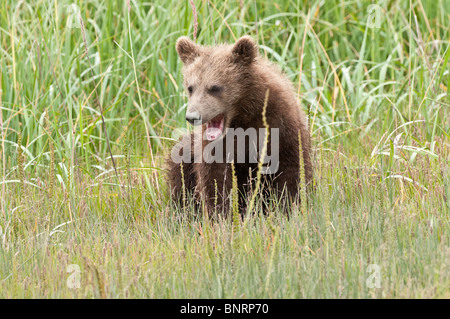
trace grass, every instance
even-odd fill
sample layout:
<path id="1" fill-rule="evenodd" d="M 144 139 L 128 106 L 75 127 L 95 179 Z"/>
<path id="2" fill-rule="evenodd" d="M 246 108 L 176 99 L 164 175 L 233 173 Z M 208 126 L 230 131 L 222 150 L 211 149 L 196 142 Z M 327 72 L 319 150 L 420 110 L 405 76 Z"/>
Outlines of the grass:
<path id="1" fill-rule="evenodd" d="M 0 210 L 0 298 L 411 298 L 450 298 L 450 123 L 449 74 L 450 4 L 447 0 L 377 1 L 381 11 L 379 28 L 374 27 L 368 1 L 193 1 L 198 21 L 194 21 L 191 1 L 131 1 L 128 9 L 126 1 L 76 1 L 84 23 L 79 23 L 68 1 L 33 0 L 23 1 L 5 0 L 0 5 Z M 290 218 L 281 213 L 274 202 L 268 216 L 249 215 L 245 222 L 226 220 L 210 221 L 194 210 L 181 210 L 171 204 L 164 181 L 163 161 L 178 131 L 186 127 L 184 116 L 187 99 L 182 87 L 181 66 L 173 44 L 180 35 L 193 36 L 195 26 L 197 43 L 229 42 L 246 33 L 259 41 L 261 54 L 280 65 L 297 87 L 300 101 L 309 115 L 314 151 L 314 181 L 304 213 L 294 206 Z M 70 289 L 67 281 L 75 279 L 80 288 Z"/>

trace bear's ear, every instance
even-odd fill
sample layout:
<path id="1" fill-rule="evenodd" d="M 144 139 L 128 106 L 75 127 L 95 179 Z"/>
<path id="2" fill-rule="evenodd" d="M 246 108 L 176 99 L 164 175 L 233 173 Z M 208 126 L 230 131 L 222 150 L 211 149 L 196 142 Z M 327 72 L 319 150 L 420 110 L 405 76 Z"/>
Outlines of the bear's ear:
<path id="1" fill-rule="evenodd" d="M 176 49 L 180 58 L 184 64 L 188 64 L 192 63 L 195 59 L 197 57 L 200 55 L 200 48 L 192 41 L 188 38 L 183 36 L 178 39 L 176 43 Z"/>
<path id="2" fill-rule="evenodd" d="M 258 53 L 258 49 L 252 37 L 247 36 L 239 38 L 235 44 L 232 49 L 232 57 L 233 61 L 237 63 L 241 63 L 247 65 L 251 64 L 255 59 Z"/>

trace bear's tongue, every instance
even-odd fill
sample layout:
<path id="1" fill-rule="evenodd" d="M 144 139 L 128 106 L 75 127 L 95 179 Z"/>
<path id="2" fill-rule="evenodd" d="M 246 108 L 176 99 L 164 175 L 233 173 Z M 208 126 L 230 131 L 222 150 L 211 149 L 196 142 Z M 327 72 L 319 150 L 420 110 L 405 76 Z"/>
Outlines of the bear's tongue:
<path id="1" fill-rule="evenodd" d="M 218 115 L 207 123 L 206 132 L 206 136 L 208 141 L 212 141 L 216 139 L 222 135 L 223 131 L 224 123 L 224 119 L 223 115 Z"/>

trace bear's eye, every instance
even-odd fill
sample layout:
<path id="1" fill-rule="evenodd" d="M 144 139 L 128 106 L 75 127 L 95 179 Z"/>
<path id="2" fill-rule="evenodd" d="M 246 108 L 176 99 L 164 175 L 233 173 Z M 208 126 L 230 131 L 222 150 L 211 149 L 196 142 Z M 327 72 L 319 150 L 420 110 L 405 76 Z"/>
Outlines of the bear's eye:
<path id="1" fill-rule="evenodd" d="M 213 85 L 209 90 L 209 93 L 214 94 L 220 94 L 222 90 L 222 87 L 221 87 L 217 85 Z"/>
<path id="2" fill-rule="evenodd" d="M 193 86 L 189 86 L 188 89 L 189 94 L 192 94 L 193 92 Z"/>

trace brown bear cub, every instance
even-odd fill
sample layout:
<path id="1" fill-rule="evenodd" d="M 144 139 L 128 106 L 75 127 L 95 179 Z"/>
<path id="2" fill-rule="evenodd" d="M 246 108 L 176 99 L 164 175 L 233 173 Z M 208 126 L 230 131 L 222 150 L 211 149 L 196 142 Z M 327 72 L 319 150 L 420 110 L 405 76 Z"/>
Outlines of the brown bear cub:
<path id="1" fill-rule="evenodd" d="M 236 177 L 240 196 L 239 204 L 241 211 L 245 209 L 249 193 L 254 189 L 259 160 L 264 163 L 266 170 L 261 175 L 261 189 L 264 197 L 274 191 L 283 199 L 298 200 L 300 177 L 299 136 L 301 136 L 306 184 L 312 180 L 311 148 L 307 119 L 297 100 L 292 83 L 281 72 L 278 67 L 259 56 L 257 46 L 251 37 L 246 36 L 239 39 L 232 45 L 220 45 L 212 47 L 199 46 L 186 37 L 179 38 L 176 44 L 176 49 L 183 64 L 184 85 L 188 94 L 188 102 L 186 120 L 197 127 L 192 134 L 184 136 L 174 148 L 168 161 L 168 181 L 173 199 L 185 206 L 184 200 L 190 195 L 199 203 L 203 201 L 209 214 L 219 213 L 227 216 L 232 198 L 233 170 Z M 265 133 L 268 125 L 269 134 Z M 264 157 L 263 150 L 267 151 Z"/>

